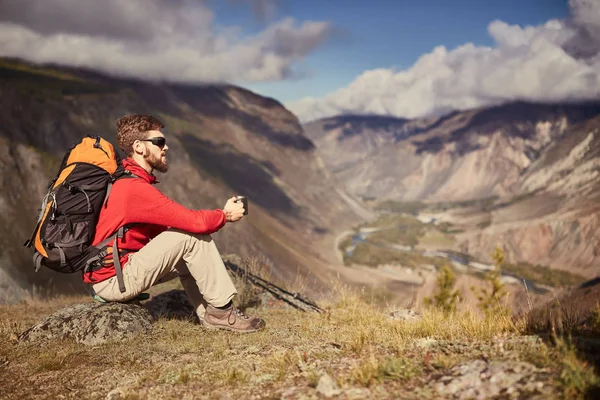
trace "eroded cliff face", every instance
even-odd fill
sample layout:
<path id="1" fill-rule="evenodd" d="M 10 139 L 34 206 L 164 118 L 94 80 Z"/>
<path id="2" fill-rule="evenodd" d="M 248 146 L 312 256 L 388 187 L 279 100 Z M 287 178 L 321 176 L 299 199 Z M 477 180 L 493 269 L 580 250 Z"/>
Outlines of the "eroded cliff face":
<path id="1" fill-rule="evenodd" d="M 459 236 L 461 249 L 489 261 L 489 255 L 496 246 L 504 247 L 509 261 L 514 262 L 527 262 L 534 265 L 543 265 L 566 271 L 574 272 L 587 277 L 596 277 L 600 271 L 600 233 L 600 212 L 596 211 L 580 215 L 559 214 L 550 214 L 538 219 L 524 219 L 517 222 L 509 223 L 493 220 L 492 225 L 478 232 L 471 232 Z"/>
<path id="2" fill-rule="evenodd" d="M 567 130 L 566 134 L 550 144 L 533 164 L 523 172 L 516 185 L 521 197 L 504 205 L 500 205 L 490 213 L 490 226 L 481 231 L 463 235 L 464 247 L 479 253 L 489 252 L 496 244 L 504 245 L 512 259 L 548 265 L 561 269 L 575 271 L 590 277 L 596 276 L 600 270 L 600 116 Z"/>
<path id="3" fill-rule="evenodd" d="M 14 298 L 15 284 L 25 287 L 37 284 L 47 288 L 49 278 L 56 289 L 72 286 L 80 288 L 80 278 L 45 272 L 33 274 L 30 251 L 21 246 L 31 233 L 39 205 L 49 181 L 55 174 L 65 150 L 87 134 L 100 135 L 115 143 L 115 121 L 126 113 L 151 113 L 165 121 L 169 147 L 170 170 L 166 175 L 158 174 L 159 188 L 170 197 L 191 208 L 221 208 L 229 197 L 238 194 L 250 196 L 249 216 L 237 224 L 229 224 L 214 236 L 222 253 L 238 253 L 244 256 L 264 256 L 272 268 L 271 274 L 282 279 L 291 279 L 298 273 L 309 276 L 316 288 L 328 281 L 335 268 L 330 254 L 324 255 L 320 244 L 340 229 L 361 219 L 335 189 L 336 183 L 316 154 L 313 143 L 305 137 L 296 117 L 277 102 L 233 86 L 186 87 L 119 80 L 87 72 L 59 69 L 40 68 L 4 60 L 0 66 L 0 177 L 0 201 L 2 249 L 0 268 L 3 272 L 2 293 Z"/>
<path id="4" fill-rule="evenodd" d="M 365 197 L 402 200 L 463 200 L 495 195 L 503 196 L 517 193 L 520 174 L 531 165 L 551 142 L 561 137 L 571 125 L 581 122 L 600 113 L 600 104 L 555 106 L 518 103 L 493 108 L 456 113 L 437 119 L 409 121 L 400 119 L 382 124 L 364 122 L 378 117 L 355 117 L 349 120 L 339 117 L 309 123 L 305 127 L 308 136 L 314 140 L 327 165 L 352 193 Z"/>
<path id="5" fill-rule="evenodd" d="M 475 210 L 448 213 L 444 218 L 455 223 L 475 217 L 464 213 L 476 213 L 479 223 L 458 237 L 456 248 L 489 260 L 489 252 L 497 245 L 505 246 L 510 259 L 571 270 L 593 276 L 599 272 L 598 204 L 600 187 L 600 118 L 600 104 L 540 105 L 516 103 L 492 108 L 455 113 L 438 119 L 413 121 L 399 120 L 382 127 L 368 122 L 372 117 L 354 118 L 349 121 L 341 117 L 313 122 L 306 126 L 307 136 L 312 137 L 328 166 L 349 191 L 364 198 L 442 202 L 498 197 L 493 209 L 485 213 Z"/>

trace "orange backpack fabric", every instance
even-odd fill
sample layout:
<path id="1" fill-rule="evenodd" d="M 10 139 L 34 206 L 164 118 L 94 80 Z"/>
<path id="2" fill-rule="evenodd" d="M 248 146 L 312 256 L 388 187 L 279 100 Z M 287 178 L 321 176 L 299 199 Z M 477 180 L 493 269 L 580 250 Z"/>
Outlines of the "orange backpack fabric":
<path id="1" fill-rule="evenodd" d="M 113 182 L 127 174 L 122 167 L 121 161 L 112 144 L 99 136 L 87 136 L 66 152 L 57 175 L 49 184 L 47 193 L 42 202 L 35 229 L 30 239 L 25 242 L 26 247 L 33 247 L 33 260 L 36 272 L 43 266 L 61 273 L 71 273 L 79 271 L 89 271 L 95 267 L 94 261 L 105 249 L 101 245 L 91 246 L 95 232 L 95 228 L 101 208 L 106 204 Z"/>

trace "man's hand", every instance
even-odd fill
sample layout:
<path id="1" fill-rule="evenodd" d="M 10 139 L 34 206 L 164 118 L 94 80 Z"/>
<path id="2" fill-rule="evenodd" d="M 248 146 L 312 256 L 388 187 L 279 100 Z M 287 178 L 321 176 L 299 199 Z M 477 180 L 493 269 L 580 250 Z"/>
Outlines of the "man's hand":
<path id="1" fill-rule="evenodd" d="M 223 209 L 223 211 L 226 217 L 226 222 L 236 222 L 240 220 L 243 216 L 245 210 L 241 201 L 236 203 L 236 197 L 234 196 L 227 200 L 227 202 Z"/>

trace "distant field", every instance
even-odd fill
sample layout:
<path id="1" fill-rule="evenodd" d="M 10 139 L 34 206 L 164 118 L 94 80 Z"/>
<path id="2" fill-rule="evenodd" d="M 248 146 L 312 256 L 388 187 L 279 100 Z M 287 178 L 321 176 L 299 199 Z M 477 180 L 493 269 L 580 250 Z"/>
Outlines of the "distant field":
<path id="1" fill-rule="evenodd" d="M 16 61 L 12 61 L 4 59 L 0 59 L 0 68 L 5 71 L 13 71 L 22 73 L 31 74 L 48 77 L 56 79 L 65 80 L 84 82 L 86 81 L 81 78 L 63 71 L 61 71 L 47 67 L 36 66 Z"/>
<path id="2" fill-rule="evenodd" d="M 417 215 L 421 212 L 440 212 L 458 208 L 475 207 L 480 209 L 483 211 L 489 211 L 493 208 L 498 199 L 497 195 L 486 198 L 461 201 L 444 202 L 426 203 L 418 201 L 407 201 L 407 202 L 391 200 L 386 200 L 379 203 L 375 206 L 375 210 L 397 213 L 404 213 L 413 215 Z"/>
<path id="3" fill-rule="evenodd" d="M 373 221 L 355 229 L 355 233 L 361 228 L 368 232 L 366 241 L 358 243 L 350 256 L 346 255 L 345 251 L 352 243 L 352 237 L 348 235 L 339 245 L 339 250 L 344 253 L 344 260 L 347 265 L 356 264 L 371 266 L 386 264 L 400 264 L 411 268 L 415 268 L 424 265 L 432 265 L 439 267 L 446 262 L 442 258 L 422 256 L 418 251 L 404 251 L 391 247 L 395 245 L 413 248 L 441 248 L 448 249 L 452 247 L 453 241 L 452 235 L 441 231 L 449 229 L 447 225 L 440 227 L 423 223 L 413 217 L 403 214 L 386 214 Z"/>
<path id="4" fill-rule="evenodd" d="M 491 197 L 479 199 L 467 200 L 463 201 L 445 202 L 431 203 L 426 206 L 425 210 L 431 212 L 436 212 L 445 211 L 450 209 L 472 207 L 480 209 L 482 211 L 487 211 L 491 210 L 498 199 L 498 196 L 491 196 Z"/>
<path id="5" fill-rule="evenodd" d="M 567 271 L 552 269 L 546 266 L 538 265 L 534 265 L 526 263 L 520 263 L 516 264 L 504 263 L 501 267 L 502 270 L 508 272 L 513 273 L 525 279 L 534 281 L 541 284 L 556 287 L 565 287 L 582 284 L 586 279 L 579 275 Z"/>
<path id="6" fill-rule="evenodd" d="M 81 94 L 104 93 L 116 91 L 117 88 L 106 85 L 90 82 L 76 76 L 49 68 L 37 67 L 33 67 L 25 64 L 15 63 L 4 60 L 0 60 L 0 84 L 4 81 L 9 81 L 12 87 L 16 87 L 20 90 L 34 95 L 39 94 L 39 99 L 42 100 L 59 96 Z"/>
<path id="7" fill-rule="evenodd" d="M 432 265 L 439 268 L 448 261 L 438 257 L 432 257 L 424 256 L 416 252 L 395 250 L 391 248 L 382 247 L 377 245 L 366 242 L 360 242 L 356 247 L 351 256 L 345 258 L 346 264 L 354 264 L 365 265 L 375 267 L 379 265 L 390 264 L 397 264 L 414 269 L 424 265 Z"/>
<path id="8" fill-rule="evenodd" d="M 375 209 L 379 211 L 385 211 L 397 213 L 405 213 L 413 215 L 416 215 L 427 206 L 421 202 L 400 202 L 391 200 L 387 200 L 378 204 Z"/>
<path id="9" fill-rule="evenodd" d="M 455 241 L 452 235 L 442 232 L 438 230 L 430 229 L 425 232 L 418 240 L 418 246 L 425 248 L 446 248 L 451 249 Z"/>

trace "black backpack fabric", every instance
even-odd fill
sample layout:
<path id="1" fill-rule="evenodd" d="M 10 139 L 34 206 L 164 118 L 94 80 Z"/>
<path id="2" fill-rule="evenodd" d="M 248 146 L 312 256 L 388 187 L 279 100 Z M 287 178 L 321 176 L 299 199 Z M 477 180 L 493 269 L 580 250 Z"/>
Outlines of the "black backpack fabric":
<path id="1" fill-rule="evenodd" d="M 112 249 L 107 249 L 106 244 L 124 233 L 125 227 L 122 227 L 109 238 L 95 247 L 91 245 L 95 235 L 98 218 L 101 210 L 108 200 L 112 185 L 118 178 L 133 176 L 123 169 L 120 158 L 111 143 L 98 136 L 88 136 L 69 149 L 64 157 L 57 175 L 49 184 L 47 193 L 42 202 L 35 229 L 30 239 L 23 245 L 33 249 L 33 261 L 36 272 L 43 266 L 59 273 L 89 272 L 101 267 L 99 261 L 109 253 L 119 254 L 115 243 Z M 114 257 L 121 289 L 124 291 L 121 268 L 118 257 Z"/>

